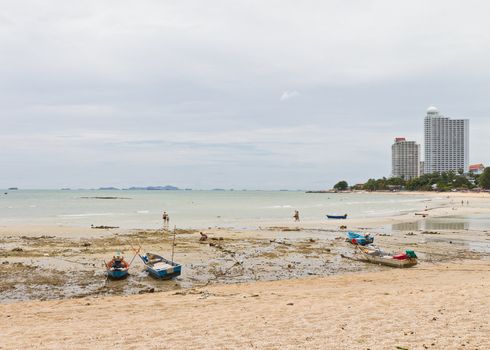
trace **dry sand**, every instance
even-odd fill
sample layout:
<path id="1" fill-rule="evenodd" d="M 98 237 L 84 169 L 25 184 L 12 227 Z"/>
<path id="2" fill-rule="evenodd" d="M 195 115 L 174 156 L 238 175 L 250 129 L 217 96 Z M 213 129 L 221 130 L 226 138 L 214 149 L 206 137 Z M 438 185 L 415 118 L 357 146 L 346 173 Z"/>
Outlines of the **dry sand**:
<path id="1" fill-rule="evenodd" d="M 60 301 L 28 302 L 0 305 L 0 349 L 48 348 L 93 349 L 112 348 L 133 349 L 403 349 L 490 349 L 490 267 L 488 262 L 467 262 L 455 264 L 424 264 L 409 270 L 395 270 L 307 279 L 228 285 L 218 285 L 183 291 L 120 297 L 73 299 Z"/>

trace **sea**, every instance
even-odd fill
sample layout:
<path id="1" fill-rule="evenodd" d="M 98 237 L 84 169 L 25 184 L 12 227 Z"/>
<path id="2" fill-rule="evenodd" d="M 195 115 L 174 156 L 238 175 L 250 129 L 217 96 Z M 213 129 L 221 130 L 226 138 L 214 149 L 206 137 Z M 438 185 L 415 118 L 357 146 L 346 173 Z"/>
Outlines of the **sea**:
<path id="1" fill-rule="evenodd" d="M 247 229 L 256 228 L 271 222 L 291 222 L 295 210 L 299 211 L 301 220 L 316 221 L 326 220 L 326 214 L 348 214 L 350 218 L 365 218 L 395 215 L 437 206 L 445 200 L 443 196 L 429 198 L 425 196 L 382 193 L 308 193 L 297 191 L 206 191 L 194 190 L 188 191 L 134 190 L 3 190 L 0 193 L 0 225 L 6 226 L 16 224 L 78 226 L 82 227 L 97 226 L 114 226 L 130 229 L 156 229 L 162 227 L 162 212 L 167 211 L 170 217 L 170 225 L 182 228 L 230 227 Z"/>

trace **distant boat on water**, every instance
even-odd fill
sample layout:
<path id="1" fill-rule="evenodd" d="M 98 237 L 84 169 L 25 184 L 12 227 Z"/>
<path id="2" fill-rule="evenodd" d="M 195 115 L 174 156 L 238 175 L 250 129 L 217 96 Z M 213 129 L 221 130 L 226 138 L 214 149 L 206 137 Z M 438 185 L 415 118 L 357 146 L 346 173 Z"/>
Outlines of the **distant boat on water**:
<path id="1" fill-rule="evenodd" d="M 330 215 L 328 214 L 326 215 L 328 219 L 347 219 L 348 214 L 340 215 Z"/>

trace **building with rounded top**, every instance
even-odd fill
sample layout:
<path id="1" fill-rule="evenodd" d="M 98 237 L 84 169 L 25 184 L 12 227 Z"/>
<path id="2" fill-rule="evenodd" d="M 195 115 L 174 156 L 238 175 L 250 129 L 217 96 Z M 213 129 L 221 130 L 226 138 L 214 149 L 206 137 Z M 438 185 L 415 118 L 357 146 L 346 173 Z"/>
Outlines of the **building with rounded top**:
<path id="1" fill-rule="evenodd" d="M 433 106 L 430 106 L 427 110 L 427 115 L 436 116 L 434 115 L 439 115 L 439 112 L 437 108 Z"/>
<path id="2" fill-rule="evenodd" d="M 427 174 L 436 172 L 459 171 L 467 172 L 469 165 L 469 119 L 453 119 L 442 116 L 436 107 L 431 106 L 427 109 L 427 113 L 424 122 L 424 168 L 423 172 Z"/>

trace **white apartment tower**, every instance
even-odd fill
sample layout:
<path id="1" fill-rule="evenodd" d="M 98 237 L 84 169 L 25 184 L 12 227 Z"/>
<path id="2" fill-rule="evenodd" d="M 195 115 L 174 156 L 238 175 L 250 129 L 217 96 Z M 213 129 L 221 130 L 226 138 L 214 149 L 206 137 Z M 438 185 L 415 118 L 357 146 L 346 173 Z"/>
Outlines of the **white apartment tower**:
<path id="1" fill-rule="evenodd" d="M 457 171 L 462 170 L 467 173 L 469 165 L 469 119 L 453 119 L 442 116 L 435 107 L 429 107 L 424 122 L 424 168 L 423 172 L 427 174 L 437 172 Z"/>
<path id="2" fill-rule="evenodd" d="M 418 177 L 420 172 L 419 170 L 420 160 L 420 146 L 414 141 L 406 141 L 406 138 L 395 138 L 395 142 L 392 146 L 392 176 L 402 178 L 405 180 L 409 180 Z"/>

